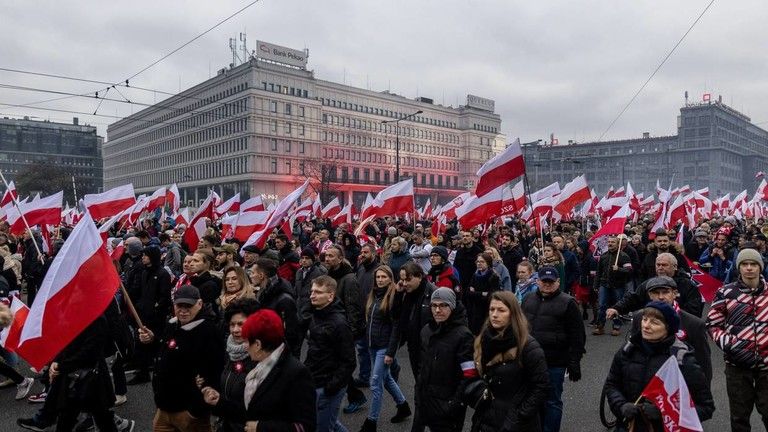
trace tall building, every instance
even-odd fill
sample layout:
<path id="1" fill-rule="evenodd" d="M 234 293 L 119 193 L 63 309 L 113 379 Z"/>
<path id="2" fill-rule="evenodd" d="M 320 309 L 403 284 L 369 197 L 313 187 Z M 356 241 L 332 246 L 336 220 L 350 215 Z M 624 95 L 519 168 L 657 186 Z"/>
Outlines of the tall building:
<path id="1" fill-rule="evenodd" d="M 100 192 L 103 184 L 101 149 L 103 138 L 97 135 L 96 127 L 79 124 L 78 118 L 73 118 L 72 124 L 32 120 L 27 117 L 17 119 L 5 117 L 0 120 L 0 168 L 9 181 L 26 170 L 39 168 L 41 164 L 55 165 L 68 175 L 73 176 L 78 196 L 82 198 L 83 194 Z M 65 192 L 67 196 L 71 196 L 71 182 L 68 182 L 70 186 Z"/>
<path id="2" fill-rule="evenodd" d="M 454 107 L 442 106 L 425 97 L 411 99 L 385 91 L 378 92 L 318 79 L 306 66 L 307 53 L 260 42 L 256 57 L 241 65 L 219 70 L 216 76 L 168 99 L 110 125 L 104 149 L 105 188 L 132 182 L 138 193 L 148 193 L 161 186 L 177 183 L 184 202 L 196 206 L 213 187 L 223 197 L 239 192 L 243 198 L 259 194 L 268 201 L 280 199 L 309 178 L 314 189 L 326 197 L 337 195 L 344 203 L 351 199 L 360 208 L 368 192 L 374 193 L 395 182 L 399 142 L 400 178 L 413 178 L 418 205 L 429 197 L 433 202 L 446 202 L 475 185 L 476 172 L 483 163 L 505 147 L 506 137 L 500 133 L 501 121 L 491 100 L 468 94 L 466 106 Z"/>
<path id="3" fill-rule="evenodd" d="M 658 179 L 665 189 L 673 181 L 673 187 L 688 185 L 695 189 L 710 187 L 710 192 L 719 196 L 728 193 L 738 193 L 746 188 L 751 193 L 757 185 L 755 174 L 759 171 L 768 172 L 768 132 L 751 122 L 750 118 L 726 105 L 719 100 L 699 103 L 686 103 L 681 109 L 677 121 L 677 135 L 654 137 L 645 132 L 642 138 L 586 143 L 570 143 L 563 145 L 546 145 L 532 143 L 522 146 L 526 161 L 530 188 L 535 190 L 557 181 L 566 182 L 578 175 L 585 173 L 589 185 L 602 195 L 612 186 L 617 187 L 630 182 L 636 192 L 653 193 Z"/>

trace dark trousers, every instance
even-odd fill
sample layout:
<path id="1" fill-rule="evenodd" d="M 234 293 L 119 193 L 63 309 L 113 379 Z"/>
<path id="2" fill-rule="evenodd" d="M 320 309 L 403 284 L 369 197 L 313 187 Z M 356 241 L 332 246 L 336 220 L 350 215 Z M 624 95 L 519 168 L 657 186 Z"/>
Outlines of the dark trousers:
<path id="1" fill-rule="evenodd" d="M 756 407 L 764 425 L 764 430 L 768 430 L 768 371 L 759 371 L 742 368 L 726 364 L 725 374 L 726 378 L 726 387 L 729 400 L 731 432 L 751 432 L 750 418 L 754 407 Z"/>
<path id="2" fill-rule="evenodd" d="M 125 361 L 119 353 L 115 357 L 115 359 L 111 367 L 113 381 L 115 393 L 117 395 L 127 395 L 127 383 L 125 373 L 124 365 Z"/>
<path id="3" fill-rule="evenodd" d="M 23 383 L 24 377 L 20 374 L 12 367 L 5 363 L 4 361 L 0 360 L 0 374 L 9 378 L 16 384 Z"/>

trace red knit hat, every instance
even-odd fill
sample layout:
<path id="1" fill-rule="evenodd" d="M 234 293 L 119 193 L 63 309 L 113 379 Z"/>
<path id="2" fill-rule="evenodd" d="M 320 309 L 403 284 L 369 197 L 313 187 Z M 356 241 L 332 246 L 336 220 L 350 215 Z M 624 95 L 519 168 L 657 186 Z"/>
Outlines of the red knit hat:
<path id="1" fill-rule="evenodd" d="M 250 342 L 257 340 L 261 341 L 263 345 L 277 346 L 284 342 L 284 328 L 282 320 L 276 312 L 270 309 L 260 309 L 248 317 L 243 325 L 241 332 L 243 337 Z"/>

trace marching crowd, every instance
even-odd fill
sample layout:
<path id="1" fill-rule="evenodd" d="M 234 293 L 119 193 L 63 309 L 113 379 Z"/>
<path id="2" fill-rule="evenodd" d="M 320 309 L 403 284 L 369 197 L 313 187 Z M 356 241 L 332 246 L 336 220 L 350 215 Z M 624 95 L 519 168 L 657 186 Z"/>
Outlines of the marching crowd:
<path id="1" fill-rule="evenodd" d="M 624 234 L 609 236 L 605 252 L 595 258 L 588 242 L 598 228 L 580 220 L 558 223 L 542 234 L 518 220 L 483 230 L 459 231 L 453 222 L 437 237 L 431 236 L 427 220 L 413 224 L 392 218 L 377 219 L 358 237 L 347 223 L 334 228 L 324 220 L 298 222 L 290 233 L 274 232 L 264 247 L 242 246 L 238 238 L 223 239 L 214 223 L 196 245 L 183 244 L 184 226 L 174 226 L 173 220 L 145 221 L 143 228 L 111 233 L 126 246 L 124 254 L 115 264 L 124 286 L 108 309 L 33 379 L 20 374 L 18 357 L 1 348 L 0 371 L 17 390 L 16 398 L 42 404 L 34 417 L 18 419 L 18 425 L 26 429 L 133 431 L 135 422 L 115 415 L 111 409 L 126 402 L 130 385 L 151 382 L 156 409 L 153 420 L 154 431 L 375 431 L 382 422 L 410 423 L 410 431 L 462 431 L 468 418 L 473 431 L 559 431 L 563 418 L 563 382 L 581 380 L 587 329 L 596 337 L 620 336 L 623 322 L 632 321 L 628 339 L 616 343 L 618 348 L 603 384 L 609 408 L 620 419 L 616 430 L 663 430 L 664 416 L 652 402 L 638 398 L 650 380 L 670 355 L 676 359 L 701 422 L 712 417 L 715 407 L 710 387 L 713 374 L 709 340 L 723 352 L 732 431 L 749 431 L 753 407 L 768 427 L 768 313 L 766 225 L 727 218 L 710 219 L 684 235 L 683 245 L 676 242 L 677 232 L 651 231 L 651 223 L 643 220 L 626 226 Z M 0 224 L 0 297 L 12 296 L 24 286 L 30 306 L 61 241 L 41 261 L 36 254 L 37 233 L 16 239 Z M 692 275 L 689 261 L 724 283 L 710 305 L 705 303 Z M 407 399 L 398 378 L 405 372 L 415 376 L 414 400 Z M 364 423 L 351 425 L 344 415 L 367 409 Z M 395 416 L 381 419 L 383 404 L 394 404 Z M 0 326 L 10 323 L 8 307 L 0 309 Z M 44 392 L 28 395 L 36 379 L 44 385 Z M 406 349 L 408 366 L 398 362 L 396 353 Z"/>

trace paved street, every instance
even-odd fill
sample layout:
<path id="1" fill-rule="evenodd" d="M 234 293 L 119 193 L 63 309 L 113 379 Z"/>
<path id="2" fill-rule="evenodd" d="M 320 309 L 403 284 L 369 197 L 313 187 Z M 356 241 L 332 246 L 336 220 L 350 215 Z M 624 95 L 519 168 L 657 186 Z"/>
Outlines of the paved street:
<path id="1" fill-rule="evenodd" d="M 624 337 L 612 337 L 608 335 L 598 337 L 587 335 L 587 352 L 582 364 L 583 378 L 579 383 L 566 382 L 564 397 L 565 410 L 562 431 L 567 432 L 604 430 L 599 420 L 598 407 L 601 387 L 614 354 L 624 342 Z M 150 384 L 129 388 L 128 402 L 115 410 L 119 415 L 137 420 L 137 431 L 150 431 L 154 409 Z M 724 365 L 719 351 L 713 346 L 714 377 L 712 385 L 715 402 L 717 409 L 712 420 L 704 423 L 705 431 L 724 431 L 729 429 L 727 401 L 723 371 Z M 5 389 L 0 391 L 0 423 L 3 431 L 22 430 L 14 425 L 17 417 L 31 415 L 38 407 L 24 402 L 15 402 L 13 398 L 15 390 Z M 389 424 L 389 419 L 394 413 L 394 403 L 387 393 L 379 426 L 381 431 L 408 431 L 411 423 L 396 425 Z M 404 391 L 409 401 L 413 400 L 413 379 L 407 366 L 407 356 L 404 350 L 399 352 L 399 360 L 404 367 L 401 376 Z M 351 415 L 342 415 L 342 422 L 352 431 L 356 431 L 362 423 L 366 415 L 364 411 Z M 755 412 L 752 419 L 755 432 L 763 429 Z M 469 414 L 465 431 L 469 430 Z"/>

